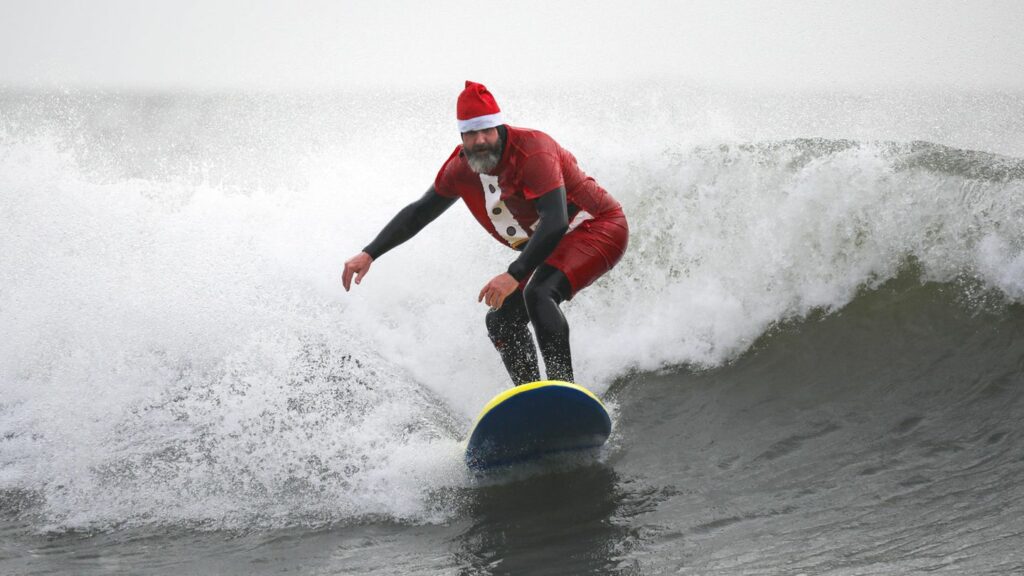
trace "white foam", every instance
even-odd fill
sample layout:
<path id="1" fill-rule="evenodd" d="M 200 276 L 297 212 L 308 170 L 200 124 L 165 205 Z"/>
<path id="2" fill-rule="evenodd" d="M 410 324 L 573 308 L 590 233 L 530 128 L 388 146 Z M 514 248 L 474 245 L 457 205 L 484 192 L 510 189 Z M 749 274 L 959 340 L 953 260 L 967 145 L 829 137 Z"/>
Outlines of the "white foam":
<path id="1" fill-rule="evenodd" d="M 0 186 L 6 225 L 2 231 L 4 284 L 0 314 L 6 333 L 0 348 L 2 382 L 3 487 L 43 491 L 49 516 L 56 527 L 100 526 L 137 522 L 183 521 L 220 527 L 251 523 L 343 521 L 370 515 L 416 520 L 424 515 L 431 489 L 462 481 L 452 474 L 460 423 L 395 362 L 383 358 L 372 343 L 373 324 L 362 328 L 354 323 L 336 285 L 341 257 L 316 236 L 331 214 L 296 210 L 287 198 L 259 193 L 243 195 L 210 187 L 130 180 L 99 184 L 81 172 L 75 161 L 42 141 L 11 145 L 6 160 L 26 155 L 32 165 L 6 161 Z"/>

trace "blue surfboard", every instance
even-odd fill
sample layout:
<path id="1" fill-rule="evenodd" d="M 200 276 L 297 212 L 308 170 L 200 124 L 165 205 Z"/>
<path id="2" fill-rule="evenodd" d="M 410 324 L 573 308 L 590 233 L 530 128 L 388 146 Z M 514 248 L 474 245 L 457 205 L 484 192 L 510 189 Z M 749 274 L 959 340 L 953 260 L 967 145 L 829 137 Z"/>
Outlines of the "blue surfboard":
<path id="1" fill-rule="evenodd" d="M 607 410 L 596 396 L 581 386 L 561 381 L 540 381 L 518 386 L 498 394 L 483 409 L 474 426 L 467 442 L 465 457 L 467 465 L 472 469 L 481 470 L 530 460 L 553 453 L 599 447 L 605 443 L 611 431 L 611 422 Z"/>

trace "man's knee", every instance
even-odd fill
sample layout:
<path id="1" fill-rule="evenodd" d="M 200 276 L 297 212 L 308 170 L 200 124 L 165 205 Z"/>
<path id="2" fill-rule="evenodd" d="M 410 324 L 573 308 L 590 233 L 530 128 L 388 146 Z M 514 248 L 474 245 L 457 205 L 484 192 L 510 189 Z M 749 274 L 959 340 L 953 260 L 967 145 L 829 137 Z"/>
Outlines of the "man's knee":
<path id="1" fill-rule="evenodd" d="M 485 322 L 488 334 L 490 335 L 492 339 L 501 334 L 503 327 L 506 323 L 500 314 L 500 310 L 490 310 L 485 317 Z"/>
<path id="2" fill-rule="evenodd" d="M 550 269 L 540 278 L 536 277 L 524 288 L 524 299 L 528 310 L 536 310 L 538 306 L 546 302 L 553 302 L 557 305 L 571 297 L 571 288 L 567 279 L 564 274 L 556 269 Z"/>
<path id="3" fill-rule="evenodd" d="M 544 283 L 537 283 L 535 282 L 528 285 L 524 290 L 524 299 L 528 310 L 535 310 L 539 304 L 545 301 L 554 301 L 554 294 L 550 287 Z"/>
<path id="4" fill-rule="evenodd" d="M 506 336 L 510 330 L 515 330 L 520 326 L 524 326 L 529 322 L 529 318 L 524 309 L 521 303 L 512 302 L 508 302 L 498 310 L 490 310 L 485 317 L 485 322 L 488 333 L 492 338 Z M 510 298 L 518 295 L 513 294 Z"/>

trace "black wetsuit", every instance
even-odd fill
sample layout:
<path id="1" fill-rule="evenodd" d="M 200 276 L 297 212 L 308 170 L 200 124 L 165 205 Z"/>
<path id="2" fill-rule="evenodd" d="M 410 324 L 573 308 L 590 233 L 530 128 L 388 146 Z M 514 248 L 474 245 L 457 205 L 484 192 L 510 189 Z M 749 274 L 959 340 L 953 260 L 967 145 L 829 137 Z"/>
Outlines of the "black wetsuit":
<path id="1" fill-rule="evenodd" d="M 568 229 L 566 193 L 563 186 L 536 198 L 534 205 L 539 217 L 533 234 L 523 248 L 520 255 L 508 268 L 508 273 L 519 282 L 534 273 L 524 290 L 517 290 L 507 297 L 500 309 L 488 311 L 486 322 L 488 333 L 514 383 L 518 385 L 540 380 L 536 349 L 526 324 L 532 322 L 549 379 L 574 382 L 569 341 L 569 326 L 558 305 L 572 296 L 569 280 L 560 270 L 543 263 L 555 248 Z M 457 200 L 439 195 L 432 186 L 421 198 L 402 209 L 364 250 L 375 260 L 391 249 L 411 238 L 452 205 Z M 504 143 L 505 135 L 500 126 L 499 132 Z"/>

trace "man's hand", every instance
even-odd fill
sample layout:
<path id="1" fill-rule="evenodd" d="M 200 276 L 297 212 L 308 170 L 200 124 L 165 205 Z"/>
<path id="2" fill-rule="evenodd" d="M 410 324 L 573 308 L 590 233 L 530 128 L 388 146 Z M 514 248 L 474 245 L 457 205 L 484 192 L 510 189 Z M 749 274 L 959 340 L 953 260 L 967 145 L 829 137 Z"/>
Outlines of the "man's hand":
<path id="1" fill-rule="evenodd" d="M 500 309 L 505 299 L 510 295 L 518 288 L 519 282 L 513 277 L 506 272 L 495 277 L 486 284 L 481 291 L 478 298 L 478 302 L 483 301 L 493 309 Z"/>
<path id="2" fill-rule="evenodd" d="M 362 279 L 370 269 L 373 259 L 367 252 L 362 252 L 347 261 L 344 266 L 343 279 L 343 286 L 346 292 L 350 290 L 351 282 L 353 275 L 355 275 L 355 283 L 360 284 Z"/>

